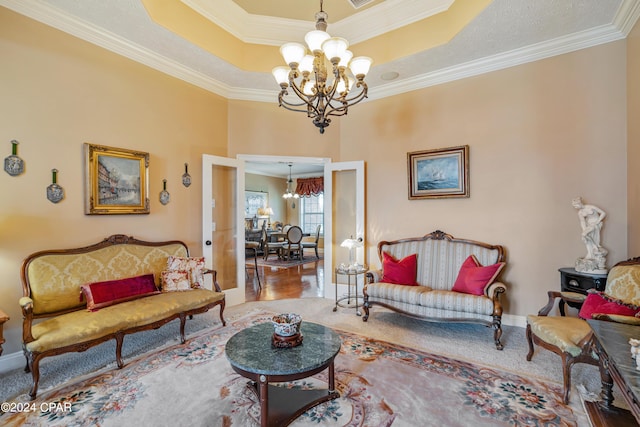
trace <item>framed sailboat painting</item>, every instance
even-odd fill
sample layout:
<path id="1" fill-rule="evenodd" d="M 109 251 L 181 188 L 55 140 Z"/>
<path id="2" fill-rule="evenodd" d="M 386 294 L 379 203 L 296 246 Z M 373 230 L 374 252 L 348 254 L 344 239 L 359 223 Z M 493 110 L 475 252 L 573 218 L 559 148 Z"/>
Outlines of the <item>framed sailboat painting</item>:
<path id="1" fill-rule="evenodd" d="M 408 169 L 409 199 L 440 198 L 460 198 L 469 197 L 469 145 L 407 153 Z"/>

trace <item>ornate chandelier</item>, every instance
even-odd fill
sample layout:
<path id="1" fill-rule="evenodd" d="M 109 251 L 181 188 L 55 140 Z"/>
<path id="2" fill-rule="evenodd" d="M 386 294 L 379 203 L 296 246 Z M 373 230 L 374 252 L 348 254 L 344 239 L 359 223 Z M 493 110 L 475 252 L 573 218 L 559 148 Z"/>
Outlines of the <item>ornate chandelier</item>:
<path id="1" fill-rule="evenodd" d="M 287 188 L 285 192 L 282 197 L 285 199 L 295 198 L 296 199 L 300 197 L 298 193 L 297 192 L 293 193 L 291 191 L 291 184 L 293 183 L 291 175 L 291 171 L 292 165 L 290 162 L 288 165 L 290 170 L 289 173 L 289 177 L 287 183 Z"/>
<path id="2" fill-rule="evenodd" d="M 307 49 L 303 44 L 294 42 L 282 44 L 280 51 L 288 65 L 274 68 L 272 72 L 281 89 L 278 97 L 279 105 L 291 111 L 306 112 L 322 135 L 332 120 L 328 117 L 346 115 L 349 107 L 367 98 L 368 87 L 364 79 L 372 63 L 372 58 L 362 56 L 353 58 L 353 53 L 348 50 L 348 42 L 343 38 L 330 36 L 326 31 L 328 14 L 321 9 L 324 1 L 320 0 L 320 11 L 315 14 L 316 22 L 316 29 L 305 34 L 305 41 L 311 54 L 307 54 Z M 285 98 L 289 93 L 289 86 L 297 97 L 291 101 Z M 332 72 L 330 77 L 328 71 L 329 67 Z M 352 93 L 359 89 L 357 94 Z"/>

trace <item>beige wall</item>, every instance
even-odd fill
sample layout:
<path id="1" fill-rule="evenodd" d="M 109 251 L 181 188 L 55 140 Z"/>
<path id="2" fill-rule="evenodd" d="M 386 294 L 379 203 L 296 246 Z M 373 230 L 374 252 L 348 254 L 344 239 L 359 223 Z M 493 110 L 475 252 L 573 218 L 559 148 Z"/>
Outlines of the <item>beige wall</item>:
<path id="1" fill-rule="evenodd" d="M 0 171 L 0 305 L 12 318 L 6 325 L 5 355 L 20 350 L 21 316 L 17 302 L 21 296 L 20 263 L 29 253 L 44 249 L 75 247 L 96 242 L 112 234 L 120 233 L 151 240 L 183 239 L 196 255 L 200 253 L 201 215 L 201 157 L 202 153 L 226 155 L 227 133 L 227 103 L 225 99 L 21 16 L 0 7 L 0 82 L 2 97 L 0 104 L 0 158 L 11 154 L 11 139 L 20 141 L 18 153 L 26 162 L 26 172 L 16 178 Z M 150 215 L 101 216 L 85 216 L 83 208 L 83 162 L 82 147 L 84 142 L 139 150 L 150 152 Z M 51 184 L 51 168 L 59 169 L 58 182 L 65 190 L 66 198 L 57 205 L 46 200 L 45 188 Z M 164 177 L 168 180 L 171 202 L 164 207 L 158 202 Z M 189 163 L 193 184 L 187 189 L 180 183 L 185 161 Z"/>
<path id="2" fill-rule="evenodd" d="M 341 160 L 365 159 L 367 166 L 367 228 L 371 264 L 378 263 L 374 245 L 378 240 L 417 236 L 439 229 L 456 236 L 504 245 L 508 252 L 508 265 L 502 277 L 510 285 L 505 299 L 506 313 L 521 315 L 536 312 L 546 301 L 546 289 L 559 289 L 559 267 L 574 266 L 575 259 L 587 253 L 580 239 L 580 229 L 577 213 L 571 205 L 571 198 L 582 196 L 585 202 L 597 205 L 608 213 L 601 242 L 609 251 L 608 264 L 627 257 L 626 150 L 626 49 L 624 40 L 528 64 L 360 105 L 341 124 Z M 466 144 L 470 145 L 470 199 L 407 200 L 407 152 Z"/>
<path id="3" fill-rule="evenodd" d="M 637 22 L 627 39 L 627 124 L 628 134 L 627 161 L 628 175 L 627 179 L 628 185 L 627 193 L 628 209 L 628 257 L 635 257 L 640 256 L 640 224 L 638 220 L 640 216 L 640 169 L 637 164 L 640 157 L 640 83 L 638 77 L 640 73 L 640 23 Z"/>
<path id="4" fill-rule="evenodd" d="M 510 287 L 505 299 L 507 314 L 522 316 L 536 311 L 544 302 L 546 289 L 558 289 L 558 268 L 573 265 L 575 258 L 584 255 L 577 215 L 569 202 L 577 195 L 607 211 L 602 242 L 609 251 L 609 265 L 640 248 L 640 235 L 627 222 L 638 215 L 637 173 L 627 175 L 627 165 L 639 157 L 638 125 L 632 125 L 632 112 L 637 112 L 640 95 L 630 75 L 637 75 L 638 65 L 628 56 L 638 57 L 637 27 L 629 42 L 619 41 L 561 56 L 381 100 L 368 101 L 353 108 L 346 118 L 336 119 L 322 137 L 304 114 L 285 111 L 272 104 L 227 100 L 0 8 L 0 78 L 3 94 L 0 106 L 0 141 L 9 156 L 11 139 L 20 140 L 19 155 L 26 160 L 27 172 L 17 178 L 0 171 L 0 306 L 9 313 L 6 353 L 19 352 L 21 323 L 16 301 L 21 295 L 19 271 L 22 258 L 39 249 L 73 247 L 94 242 L 116 232 L 148 239 L 180 238 L 188 243 L 194 254 L 200 253 L 201 203 L 201 154 L 227 155 L 252 154 L 328 157 L 339 161 L 366 160 L 368 262 L 376 264 L 375 245 L 378 240 L 421 235 L 439 228 L 456 236 L 501 244 L 507 247 L 509 265 L 503 277 Z M 83 209 L 82 145 L 84 141 L 150 152 L 151 214 L 143 216 L 84 216 Z M 406 152 L 468 144 L 470 146 L 470 199 L 407 200 Z M 60 169 L 59 182 L 66 190 L 66 199 L 55 205 L 44 198 L 53 167 Z M 172 200 L 166 207 L 157 202 L 163 178 L 167 178 Z M 188 189 L 179 184 L 184 162 L 189 162 L 193 183 Z"/>
<path id="5" fill-rule="evenodd" d="M 271 222 L 279 221 L 283 223 L 283 224 L 287 222 L 287 217 L 286 206 L 282 195 L 286 189 L 286 179 L 252 174 L 247 173 L 245 176 L 245 190 L 255 191 L 259 191 L 268 193 L 268 206 L 272 208 L 274 213 L 270 218 Z M 286 166 L 283 164 L 283 170 L 286 170 Z"/>
<path id="6" fill-rule="evenodd" d="M 340 131 L 340 118 L 333 118 L 331 124 L 325 131 L 324 135 L 321 135 L 304 113 L 291 112 L 277 106 L 277 96 L 274 94 L 274 103 L 262 103 L 229 100 L 229 155 L 234 157 L 238 154 L 267 155 L 282 155 L 293 156 L 338 158 L 341 140 Z"/>
<path id="7" fill-rule="evenodd" d="M 626 194 L 626 43 L 621 41 L 525 65 L 385 99 L 367 102 L 352 109 L 340 123 L 339 152 L 325 150 L 336 142 L 329 133 L 319 139 L 305 114 L 281 113 L 275 106 L 242 102 L 230 102 L 229 152 L 315 156 L 326 155 L 340 161 L 363 159 L 367 164 L 367 230 L 369 262 L 376 265 L 375 245 L 378 240 L 422 235 L 439 228 L 456 236 L 505 245 L 508 251 L 509 266 L 503 276 L 511 287 L 505 302 L 508 313 L 518 315 L 536 312 L 545 302 L 546 289 L 558 288 L 559 268 L 573 265 L 577 257 L 584 256 L 577 213 L 571 205 L 571 199 L 577 196 L 604 209 L 608 214 L 603 233 L 603 244 L 609 251 L 609 265 L 627 256 L 627 203 L 622 194 Z M 407 152 L 465 144 L 470 146 L 471 198 L 409 201 L 407 197 Z M 265 132 L 264 139 L 256 136 L 265 125 L 278 136 Z M 286 131 L 290 119 L 295 131 Z M 246 126 L 253 121 L 257 127 Z"/>

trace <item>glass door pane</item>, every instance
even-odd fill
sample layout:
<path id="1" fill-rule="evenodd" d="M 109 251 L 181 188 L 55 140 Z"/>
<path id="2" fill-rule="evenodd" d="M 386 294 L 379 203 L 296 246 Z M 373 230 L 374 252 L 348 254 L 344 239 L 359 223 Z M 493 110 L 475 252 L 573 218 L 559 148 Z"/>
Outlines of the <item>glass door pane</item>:
<path id="1" fill-rule="evenodd" d="M 207 267 L 217 271 L 217 280 L 221 287 L 225 291 L 227 303 L 233 305 L 244 302 L 245 275 L 244 270 L 244 200 L 243 196 L 244 180 L 244 170 L 242 161 L 222 157 L 203 155 L 203 252 Z"/>

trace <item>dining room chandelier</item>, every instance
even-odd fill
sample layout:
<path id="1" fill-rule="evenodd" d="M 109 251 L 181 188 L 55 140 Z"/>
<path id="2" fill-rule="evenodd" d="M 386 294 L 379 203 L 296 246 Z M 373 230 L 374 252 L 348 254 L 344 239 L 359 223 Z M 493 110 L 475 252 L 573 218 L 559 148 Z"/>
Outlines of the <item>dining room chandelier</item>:
<path id="1" fill-rule="evenodd" d="M 293 183 L 292 178 L 291 172 L 292 168 L 292 164 L 290 162 L 288 165 L 290 170 L 289 171 L 289 177 L 287 181 L 287 188 L 283 196 L 284 199 L 288 199 L 293 198 L 297 199 L 301 196 L 296 192 L 291 193 L 291 184 Z"/>
<path id="2" fill-rule="evenodd" d="M 281 89 L 278 98 L 279 106 L 298 112 L 306 112 L 322 135 L 331 122 L 329 117 L 346 115 L 349 107 L 367 98 L 368 86 L 364 80 L 372 62 L 371 58 L 363 56 L 353 58 L 353 53 L 348 50 L 349 42 L 343 38 L 330 36 L 326 31 L 328 14 L 323 11 L 323 1 L 320 0 L 320 11 L 315 14 L 315 29 L 305 35 L 306 48 L 302 43 L 292 42 L 283 44 L 279 50 L 288 66 L 275 67 L 272 72 Z M 289 96 L 289 86 L 294 94 Z"/>

